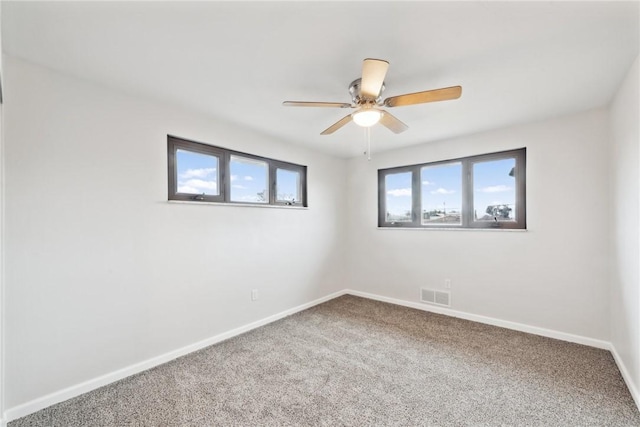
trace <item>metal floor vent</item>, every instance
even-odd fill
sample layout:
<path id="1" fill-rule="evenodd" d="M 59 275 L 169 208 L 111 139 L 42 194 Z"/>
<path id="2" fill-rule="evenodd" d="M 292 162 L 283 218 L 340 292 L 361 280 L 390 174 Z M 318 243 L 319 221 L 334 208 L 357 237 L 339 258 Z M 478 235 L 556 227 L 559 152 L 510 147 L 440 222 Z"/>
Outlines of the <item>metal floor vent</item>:
<path id="1" fill-rule="evenodd" d="M 421 288 L 421 302 L 450 307 L 450 302 L 451 296 L 450 291 L 444 291 L 431 289 Z"/>

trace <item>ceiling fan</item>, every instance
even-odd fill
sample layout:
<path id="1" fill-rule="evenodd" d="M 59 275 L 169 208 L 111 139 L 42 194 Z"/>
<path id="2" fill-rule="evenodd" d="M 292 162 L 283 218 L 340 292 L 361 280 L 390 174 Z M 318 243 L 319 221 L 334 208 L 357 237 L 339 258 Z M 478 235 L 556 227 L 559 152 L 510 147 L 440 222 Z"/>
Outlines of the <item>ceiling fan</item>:
<path id="1" fill-rule="evenodd" d="M 388 61 L 368 58 L 363 61 L 362 77 L 353 81 L 349 86 L 349 91 L 352 97 L 352 103 L 326 102 L 283 101 L 283 106 L 312 107 L 355 108 L 356 111 L 346 116 L 323 131 L 321 135 L 331 134 L 352 121 L 363 127 L 370 127 L 378 122 L 395 133 L 400 133 L 408 129 L 408 126 L 387 111 L 380 107 L 388 108 L 455 99 L 460 98 L 462 90 L 461 86 L 456 86 L 407 94 L 390 97 L 382 101 L 381 94 L 385 88 L 384 81 L 389 65 Z"/>

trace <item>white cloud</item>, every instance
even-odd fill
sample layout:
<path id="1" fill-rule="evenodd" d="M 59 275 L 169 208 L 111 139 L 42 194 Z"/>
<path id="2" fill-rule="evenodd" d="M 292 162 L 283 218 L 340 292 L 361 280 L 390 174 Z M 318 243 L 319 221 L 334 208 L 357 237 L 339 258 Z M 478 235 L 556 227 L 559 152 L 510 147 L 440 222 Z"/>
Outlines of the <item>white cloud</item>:
<path id="1" fill-rule="evenodd" d="M 434 184 L 436 183 L 432 182 L 425 180 L 426 181 L 422 181 L 422 185 L 427 186 L 432 185 L 436 185 Z"/>
<path id="2" fill-rule="evenodd" d="M 451 194 L 455 193 L 455 190 L 447 190 L 443 188 L 438 188 L 437 190 L 431 191 L 431 194 L 443 194 L 441 195 L 447 194 Z"/>
<path id="3" fill-rule="evenodd" d="M 232 188 L 241 189 L 247 189 L 248 187 L 238 184 L 235 184 L 231 186 Z"/>
<path id="4" fill-rule="evenodd" d="M 244 179 L 246 181 L 253 181 L 253 177 L 251 176 L 245 176 Z"/>
<path id="5" fill-rule="evenodd" d="M 231 175 L 230 178 L 231 182 L 236 181 L 238 178 L 238 176 L 236 175 Z"/>
<path id="6" fill-rule="evenodd" d="M 217 190 L 217 183 L 214 181 L 207 181 L 199 179 L 190 179 L 185 182 L 179 182 L 178 187 L 178 192 L 193 192 L 195 191 L 183 191 L 179 189 L 184 188 L 189 188 L 196 191 L 195 193 L 201 193 L 205 190 Z"/>
<path id="7" fill-rule="evenodd" d="M 199 168 L 197 169 L 188 169 L 179 176 L 183 179 L 198 178 L 204 178 L 216 172 L 216 168 Z"/>
<path id="8" fill-rule="evenodd" d="M 411 196 L 411 188 L 401 188 L 403 189 L 398 189 L 388 190 L 387 193 L 388 194 L 392 196 L 397 197 Z"/>
<path id="9" fill-rule="evenodd" d="M 511 190 L 511 187 L 504 185 L 498 185 L 494 186 L 490 186 L 477 190 L 481 192 L 490 193 L 503 192 Z"/>

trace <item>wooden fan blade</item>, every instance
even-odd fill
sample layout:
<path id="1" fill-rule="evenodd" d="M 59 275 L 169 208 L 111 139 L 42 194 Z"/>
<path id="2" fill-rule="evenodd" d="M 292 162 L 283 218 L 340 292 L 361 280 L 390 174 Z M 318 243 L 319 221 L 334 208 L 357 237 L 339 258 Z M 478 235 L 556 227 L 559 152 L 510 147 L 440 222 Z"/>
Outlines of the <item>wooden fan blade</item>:
<path id="1" fill-rule="evenodd" d="M 348 115 L 338 121 L 322 132 L 321 135 L 326 135 L 334 133 L 334 132 L 342 127 L 351 121 L 352 119 L 351 115 Z"/>
<path id="2" fill-rule="evenodd" d="M 387 111 L 383 111 L 383 115 L 380 119 L 379 123 L 383 125 L 389 129 L 393 132 L 397 134 L 406 131 L 409 127 Z"/>
<path id="3" fill-rule="evenodd" d="M 385 98 L 384 105 L 388 107 L 393 107 L 410 105 L 433 102 L 456 99 L 460 97 L 462 90 L 461 86 L 451 87 L 414 93 Z"/>
<path id="4" fill-rule="evenodd" d="M 284 101 L 282 106 L 306 107 L 324 107 L 345 108 L 349 108 L 353 106 L 347 103 L 329 102 L 315 102 L 293 101 Z"/>
<path id="5" fill-rule="evenodd" d="M 369 58 L 364 60 L 362 70 L 361 87 L 360 92 L 363 97 L 371 99 L 375 99 L 379 96 L 389 65 L 387 61 L 376 59 L 371 59 Z"/>

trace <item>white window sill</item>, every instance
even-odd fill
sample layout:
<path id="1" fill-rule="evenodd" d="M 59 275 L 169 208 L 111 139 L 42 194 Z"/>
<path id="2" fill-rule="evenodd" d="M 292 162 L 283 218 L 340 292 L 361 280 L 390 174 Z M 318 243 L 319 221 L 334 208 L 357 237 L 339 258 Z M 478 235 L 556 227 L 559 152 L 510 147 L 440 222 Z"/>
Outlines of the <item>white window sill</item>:
<path id="1" fill-rule="evenodd" d="M 308 207 L 291 205 L 272 205 L 268 204 L 246 203 L 236 203 L 214 202 L 199 201 L 167 200 L 167 203 L 172 204 L 180 204 L 199 205 L 222 206 L 241 207 L 264 208 L 289 209 L 304 210 L 308 210 Z"/>
<path id="2" fill-rule="evenodd" d="M 441 228 L 431 227 L 382 227 L 378 226 L 377 229 L 380 230 L 400 230 L 423 231 L 468 231 L 491 232 L 527 232 L 527 229 L 520 229 L 498 228 L 451 228 L 443 227 Z"/>

